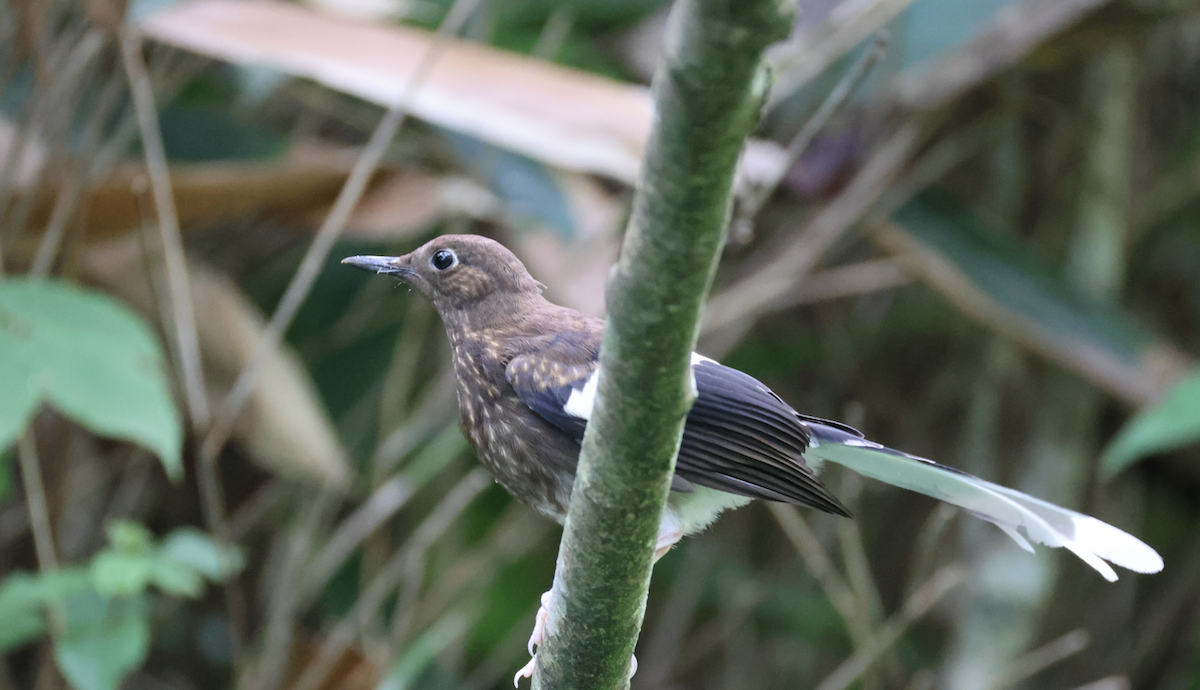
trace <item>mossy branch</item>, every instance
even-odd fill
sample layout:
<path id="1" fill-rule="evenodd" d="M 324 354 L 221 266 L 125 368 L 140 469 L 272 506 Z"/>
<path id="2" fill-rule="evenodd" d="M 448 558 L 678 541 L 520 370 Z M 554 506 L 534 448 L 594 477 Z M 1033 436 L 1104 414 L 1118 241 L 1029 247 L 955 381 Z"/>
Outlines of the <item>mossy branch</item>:
<path id="1" fill-rule="evenodd" d="M 678 0 L 673 8 L 666 38 L 666 52 L 654 80 L 656 115 L 621 255 L 608 287 L 609 316 L 602 350 L 599 396 L 585 436 L 559 556 L 544 646 L 539 649 L 533 687 L 551 689 L 615 689 L 628 687 L 629 663 L 642 622 L 655 542 L 687 411 L 694 399 L 688 359 L 696 341 L 700 313 L 725 237 L 733 178 L 742 143 L 756 125 L 769 80 L 760 60 L 766 46 L 787 36 L 793 21 L 794 3 L 783 0 Z"/>

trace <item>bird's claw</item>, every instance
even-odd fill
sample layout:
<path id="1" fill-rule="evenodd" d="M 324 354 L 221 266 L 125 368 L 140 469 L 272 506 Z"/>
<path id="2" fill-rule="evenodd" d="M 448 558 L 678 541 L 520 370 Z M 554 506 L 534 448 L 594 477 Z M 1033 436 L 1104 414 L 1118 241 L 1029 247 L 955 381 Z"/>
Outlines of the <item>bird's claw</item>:
<path id="1" fill-rule="evenodd" d="M 513 678 L 514 688 L 519 688 L 519 683 L 522 678 L 531 678 L 533 674 L 536 661 L 536 655 L 534 655 L 527 664 L 517 671 Z"/>
<path id="2" fill-rule="evenodd" d="M 535 647 L 540 645 L 543 640 L 546 622 L 548 617 L 548 609 L 551 597 L 551 590 L 542 594 L 540 600 L 541 604 L 535 616 L 535 624 L 527 644 L 527 648 L 531 657 L 530 661 L 517 672 L 514 677 L 514 687 L 519 687 L 520 678 L 531 678 L 533 673 L 536 661 Z"/>
<path id="3" fill-rule="evenodd" d="M 541 645 L 544 634 L 545 626 L 548 615 L 548 607 L 550 602 L 551 592 L 547 591 L 541 595 L 541 604 L 535 616 L 535 624 L 532 632 L 527 644 L 528 651 L 531 656 L 535 656 L 535 646 Z"/>
<path id="4" fill-rule="evenodd" d="M 514 687 L 519 688 L 521 678 L 532 678 L 536 662 L 535 647 L 542 644 L 551 596 L 551 590 L 541 594 L 541 604 L 535 616 L 535 624 L 527 644 L 527 648 L 531 658 L 528 663 L 516 672 L 513 679 Z M 631 656 L 629 676 L 631 680 L 638 668 L 637 656 Z"/>

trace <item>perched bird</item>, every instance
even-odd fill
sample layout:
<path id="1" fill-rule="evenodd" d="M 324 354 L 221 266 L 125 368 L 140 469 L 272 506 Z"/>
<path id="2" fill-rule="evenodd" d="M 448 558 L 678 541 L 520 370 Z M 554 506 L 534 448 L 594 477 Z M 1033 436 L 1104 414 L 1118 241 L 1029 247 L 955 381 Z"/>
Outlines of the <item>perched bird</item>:
<path id="1" fill-rule="evenodd" d="M 493 240 L 473 235 L 446 235 L 400 257 L 353 256 L 342 263 L 394 277 L 411 285 L 432 303 L 442 319 L 452 348 L 462 426 L 479 458 L 514 497 L 561 523 L 565 517 L 581 443 L 596 395 L 603 321 L 546 301 L 541 287 L 512 252 Z M 848 517 L 850 512 L 819 482 L 816 473 L 827 460 L 869 477 L 946 501 L 997 525 L 1026 550 L 1033 551 L 1029 541 L 1069 549 L 1112 582 L 1118 577 L 1106 561 L 1145 574 L 1163 569 L 1161 557 L 1140 540 L 1101 521 L 947 467 L 876 444 L 849 426 L 800 414 L 755 378 L 693 353 L 692 370 L 698 395 L 687 417 L 670 494 L 660 526 L 656 559 L 684 536 L 703 530 L 723 511 L 757 498 L 806 506 Z M 539 643 L 541 612 L 530 646 Z"/>

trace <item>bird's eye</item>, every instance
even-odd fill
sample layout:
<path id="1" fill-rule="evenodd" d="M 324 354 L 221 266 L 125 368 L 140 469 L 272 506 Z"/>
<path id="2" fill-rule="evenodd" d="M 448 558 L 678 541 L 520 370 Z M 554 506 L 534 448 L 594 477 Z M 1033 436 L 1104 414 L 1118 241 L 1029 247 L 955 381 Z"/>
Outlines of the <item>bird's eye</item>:
<path id="1" fill-rule="evenodd" d="M 431 258 L 430 263 L 436 270 L 443 271 L 448 269 L 457 264 L 457 257 L 453 251 L 446 249 L 442 249 L 435 252 Z"/>

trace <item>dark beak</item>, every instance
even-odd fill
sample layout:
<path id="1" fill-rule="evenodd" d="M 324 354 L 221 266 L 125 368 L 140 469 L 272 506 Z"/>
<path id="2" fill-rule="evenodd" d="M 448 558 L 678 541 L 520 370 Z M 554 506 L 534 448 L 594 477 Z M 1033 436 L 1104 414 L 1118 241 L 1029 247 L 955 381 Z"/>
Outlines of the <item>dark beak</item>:
<path id="1" fill-rule="evenodd" d="M 346 257 L 340 263 L 384 275 L 406 276 L 413 274 L 408 265 L 408 257 L 396 257 L 365 255 Z"/>

